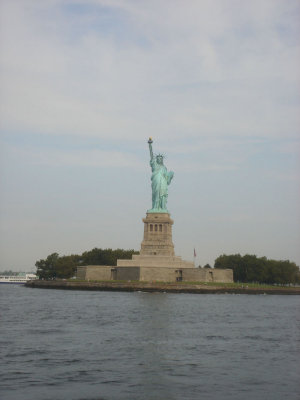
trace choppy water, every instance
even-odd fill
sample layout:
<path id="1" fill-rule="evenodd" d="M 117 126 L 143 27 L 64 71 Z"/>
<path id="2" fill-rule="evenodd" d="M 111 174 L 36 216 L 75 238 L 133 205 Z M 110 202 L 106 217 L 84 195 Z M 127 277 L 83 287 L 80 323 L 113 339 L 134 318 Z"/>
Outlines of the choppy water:
<path id="1" fill-rule="evenodd" d="M 59 400 L 162 399 L 203 399 L 224 400 L 281 399 L 298 400 L 300 396 L 299 378 L 300 374 L 299 350 L 300 344 L 300 296 L 226 295 L 206 295 L 184 294 L 92 292 L 31 289 L 20 286 L 8 286 L 0 285 L 1 340 L 0 398 L 4 400 Z"/>

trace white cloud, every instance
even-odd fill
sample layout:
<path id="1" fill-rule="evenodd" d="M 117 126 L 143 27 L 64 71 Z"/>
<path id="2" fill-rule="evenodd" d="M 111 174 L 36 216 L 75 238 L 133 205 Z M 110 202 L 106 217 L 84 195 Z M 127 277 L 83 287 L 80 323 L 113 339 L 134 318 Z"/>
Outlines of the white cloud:
<path id="1" fill-rule="evenodd" d="M 3 26 L 1 35 L 2 69 L 2 127 L 7 131 L 28 131 L 40 133 L 79 135 L 120 138 L 125 135 L 130 139 L 158 131 L 165 137 L 185 135 L 191 137 L 207 134 L 220 136 L 225 134 L 270 136 L 295 135 L 299 125 L 297 106 L 289 104 L 289 100 L 297 96 L 299 57 L 299 48 L 280 35 L 279 26 L 283 26 L 282 30 L 295 26 L 292 4 L 280 1 L 242 3 L 231 1 L 226 5 L 222 2 L 189 2 L 188 6 L 181 1 L 169 2 L 96 1 L 76 1 L 14 2 L 3 2 Z M 109 18 L 103 11 L 72 14 L 66 7 L 74 5 L 107 7 Z M 280 98 L 286 99 L 285 104 L 277 103 Z M 123 23 L 122 28 L 116 26 L 120 19 Z"/>

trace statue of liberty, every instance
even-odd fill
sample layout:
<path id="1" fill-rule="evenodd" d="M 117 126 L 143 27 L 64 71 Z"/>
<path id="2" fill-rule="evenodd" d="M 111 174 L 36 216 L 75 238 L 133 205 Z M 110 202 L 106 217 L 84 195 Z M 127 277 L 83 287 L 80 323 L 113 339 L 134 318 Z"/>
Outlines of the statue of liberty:
<path id="1" fill-rule="evenodd" d="M 148 141 L 150 153 L 150 164 L 152 171 L 151 182 L 152 180 L 152 209 L 147 211 L 153 213 L 169 213 L 166 207 L 167 203 L 168 191 L 168 186 L 171 182 L 174 175 L 173 171 L 168 172 L 166 167 L 164 166 L 163 161 L 164 156 L 161 154 L 153 155 L 152 144 L 153 142 L 151 136 Z"/>

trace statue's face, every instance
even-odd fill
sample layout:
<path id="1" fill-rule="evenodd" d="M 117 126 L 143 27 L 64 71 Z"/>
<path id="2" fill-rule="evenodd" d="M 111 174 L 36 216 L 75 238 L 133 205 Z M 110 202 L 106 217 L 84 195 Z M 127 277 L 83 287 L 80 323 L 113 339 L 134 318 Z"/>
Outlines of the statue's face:
<path id="1" fill-rule="evenodd" d="M 156 159 L 158 164 L 163 164 L 163 157 L 161 156 L 157 156 Z"/>

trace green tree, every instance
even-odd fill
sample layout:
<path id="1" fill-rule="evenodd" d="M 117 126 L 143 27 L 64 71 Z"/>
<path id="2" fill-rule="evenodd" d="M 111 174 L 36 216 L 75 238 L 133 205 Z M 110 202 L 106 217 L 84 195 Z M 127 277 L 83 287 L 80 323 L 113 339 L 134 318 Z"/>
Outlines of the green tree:
<path id="1" fill-rule="evenodd" d="M 241 260 L 242 258 L 240 254 L 231 255 L 227 255 L 223 254 L 216 259 L 214 264 L 214 268 L 227 269 L 233 269 L 233 275 L 234 281 L 243 281 L 244 276 L 244 272 L 242 268 L 241 267 Z"/>
<path id="2" fill-rule="evenodd" d="M 64 256 L 60 257 L 59 258 L 55 264 L 55 267 L 54 267 L 57 279 L 58 278 L 69 278 L 73 277 L 76 273 L 76 269 L 79 264 L 80 256 L 76 255 L 72 255 L 68 256 Z"/>
<path id="3" fill-rule="evenodd" d="M 296 264 L 288 260 L 280 261 L 273 260 L 269 260 L 269 266 L 268 283 L 275 283 L 283 285 L 292 284 L 297 283 L 297 278 L 299 271 L 299 269 Z"/>
<path id="4" fill-rule="evenodd" d="M 50 255 L 49 255 L 46 260 L 40 259 L 42 260 L 37 261 L 35 265 L 37 267 L 37 271 L 36 273 L 40 280 L 41 279 L 55 279 L 56 277 L 56 269 L 55 267 L 58 261 L 59 257 L 58 253 L 54 253 Z"/>
<path id="5" fill-rule="evenodd" d="M 1 271 L 0 274 L 1 275 L 10 276 L 14 276 L 18 274 L 18 272 L 10 270 L 3 270 L 5 271 Z"/>
<path id="6" fill-rule="evenodd" d="M 117 259 L 131 259 L 132 255 L 137 254 L 133 249 L 129 250 L 118 249 L 114 250 L 110 249 L 103 249 L 95 248 L 90 251 L 84 252 L 81 257 L 82 265 L 104 265 L 113 266 L 117 265 Z"/>
<path id="7" fill-rule="evenodd" d="M 36 262 L 37 272 L 39 279 L 72 278 L 76 273 L 76 269 L 78 265 L 100 265 L 115 266 L 117 263 L 117 259 L 130 259 L 133 254 L 139 254 L 133 250 L 128 250 L 118 249 L 114 250 L 110 249 L 101 249 L 95 248 L 80 255 L 59 256 L 57 252 L 50 255 L 45 259 L 42 259 Z"/>
<path id="8" fill-rule="evenodd" d="M 299 267 L 294 263 L 287 260 L 283 261 L 269 260 L 265 257 L 258 258 L 258 256 L 246 254 L 244 257 L 239 254 L 231 255 L 224 255 L 218 257 L 215 261 L 214 267 L 224 269 L 229 268 L 233 270 L 234 281 L 245 282 L 254 282 L 286 285 L 287 284 L 294 284 L 298 282 L 299 272 Z"/>

